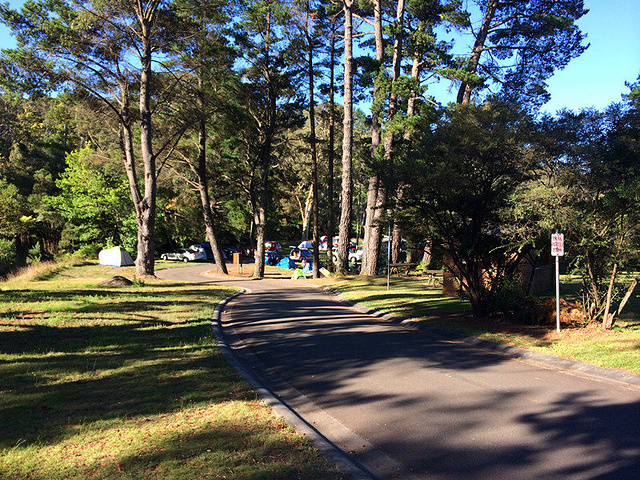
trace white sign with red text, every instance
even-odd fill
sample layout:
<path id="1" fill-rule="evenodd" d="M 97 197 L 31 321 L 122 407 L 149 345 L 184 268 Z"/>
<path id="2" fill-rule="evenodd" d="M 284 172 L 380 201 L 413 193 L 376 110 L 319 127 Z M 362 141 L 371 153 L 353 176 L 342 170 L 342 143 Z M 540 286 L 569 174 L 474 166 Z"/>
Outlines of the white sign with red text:
<path id="1" fill-rule="evenodd" d="M 560 234 L 556 233 L 557 234 L 552 234 L 551 239 L 551 256 L 564 256 L 564 234 Z"/>

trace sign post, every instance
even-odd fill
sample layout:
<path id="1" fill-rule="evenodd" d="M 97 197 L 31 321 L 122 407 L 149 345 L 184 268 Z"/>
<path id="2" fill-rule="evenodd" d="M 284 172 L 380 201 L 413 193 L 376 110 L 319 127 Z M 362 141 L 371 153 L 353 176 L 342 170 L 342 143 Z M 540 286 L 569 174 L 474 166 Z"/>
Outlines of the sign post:
<path id="1" fill-rule="evenodd" d="M 564 235 L 560 233 L 554 233 L 551 237 L 551 255 L 555 257 L 556 277 L 556 304 L 557 332 L 560 333 L 560 297 L 559 288 L 560 284 L 559 279 L 559 257 L 564 255 Z"/>
<path id="2" fill-rule="evenodd" d="M 391 223 L 388 228 L 388 232 L 387 253 L 387 291 L 391 290 L 390 289 L 390 274 L 391 252 Z"/>
<path id="3" fill-rule="evenodd" d="M 239 252 L 234 252 L 232 255 L 233 264 L 236 265 L 237 273 L 241 273 L 243 266 L 242 267 L 241 253 Z"/>

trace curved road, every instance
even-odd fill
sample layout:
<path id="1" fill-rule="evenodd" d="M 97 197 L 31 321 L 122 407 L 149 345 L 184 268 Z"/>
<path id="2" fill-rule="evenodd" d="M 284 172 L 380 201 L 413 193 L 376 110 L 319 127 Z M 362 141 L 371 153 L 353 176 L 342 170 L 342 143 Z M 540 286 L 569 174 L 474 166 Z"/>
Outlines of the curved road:
<path id="1" fill-rule="evenodd" d="M 238 359 L 258 374 L 267 387 L 290 403 L 328 439 L 341 446 L 378 478 L 510 480 L 519 479 L 593 479 L 640 480 L 640 388 L 614 380 L 513 359 L 450 340 L 419 333 L 357 311 L 318 288 L 307 286 L 303 281 L 223 279 L 200 275 L 210 264 L 158 271 L 157 276 L 184 281 L 204 281 L 237 286 L 251 291 L 231 301 L 222 317 L 223 332 Z"/>

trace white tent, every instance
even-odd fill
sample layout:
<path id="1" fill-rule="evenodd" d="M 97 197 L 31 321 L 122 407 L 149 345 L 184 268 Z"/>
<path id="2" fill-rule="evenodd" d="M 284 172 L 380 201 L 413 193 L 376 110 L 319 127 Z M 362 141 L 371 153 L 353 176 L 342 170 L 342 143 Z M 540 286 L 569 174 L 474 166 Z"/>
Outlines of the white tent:
<path id="1" fill-rule="evenodd" d="M 105 249 L 99 252 L 99 264 L 105 266 L 121 267 L 122 266 L 133 266 L 134 263 L 129 253 L 123 248 L 118 246 L 109 249 Z"/>
<path id="2" fill-rule="evenodd" d="M 309 250 L 313 249 L 313 244 L 309 241 L 302 241 L 298 246 L 299 249 L 309 249 Z"/>

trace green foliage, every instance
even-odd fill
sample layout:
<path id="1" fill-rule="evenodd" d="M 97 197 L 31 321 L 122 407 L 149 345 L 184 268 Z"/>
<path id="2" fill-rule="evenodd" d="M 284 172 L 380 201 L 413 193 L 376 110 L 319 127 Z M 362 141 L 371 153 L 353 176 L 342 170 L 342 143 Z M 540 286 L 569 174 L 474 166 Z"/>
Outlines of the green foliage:
<path id="1" fill-rule="evenodd" d="M 47 198 L 47 204 L 66 221 L 62 233 L 62 248 L 72 251 L 80 249 L 87 254 L 93 254 L 102 247 L 109 245 L 121 245 L 128 249 L 134 247 L 136 237 L 135 222 L 127 182 L 119 166 L 99 162 L 91 148 L 88 146 L 80 150 L 67 154 L 67 168 L 56 182 L 61 194 Z"/>
<path id="2" fill-rule="evenodd" d="M 17 262 L 17 258 L 16 243 L 15 239 L 11 238 L 6 238 L 0 237 L 0 276 L 5 275 L 9 271 L 11 266 L 15 265 Z"/>
<path id="3" fill-rule="evenodd" d="M 413 147 L 413 160 L 405 165 L 413 179 L 405 202 L 413 211 L 413 223 L 427 225 L 429 229 L 427 237 L 432 238 L 435 245 L 442 245 L 456 267 L 454 271 L 459 279 L 476 315 L 481 316 L 491 312 L 490 302 L 505 285 L 505 281 L 513 275 L 519 256 L 511 254 L 509 245 L 500 234 L 502 224 L 500 215 L 513 191 L 528 177 L 529 161 L 525 153 L 527 118 L 501 104 L 488 104 L 480 107 L 455 106 L 447 110 L 434 129 L 424 129 L 416 138 Z"/>
<path id="4" fill-rule="evenodd" d="M 637 166 L 640 159 L 640 115 L 634 105 L 614 105 L 604 112 L 588 111 L 576 113 L 564 111 L 556 119 L 546 118 L 538 123 L 534 151 L 538 164 L 535 178 L 517 188 L 511 198 L 511 208 L 506 210 L 504 234 L 512 238 L 516 247 L 521 248 L 528 244 L 536 246 L 541 251 L 548 251 L 549 234 L 555 227 L 564 232 L 571 267 L 582 279 L 584 305 L 590 320 L 601 319 L 607 307 L 606 298 L 611 293 L 615 305 L 617 293 L 623 291 L 616 278 L 618 270 L 631 267 L 639 261 L 638 250 L 640 243 L 640 198 L 638 194 L 640 182 Z M 609 285 L 614 286 L 609 293 Z"/>

